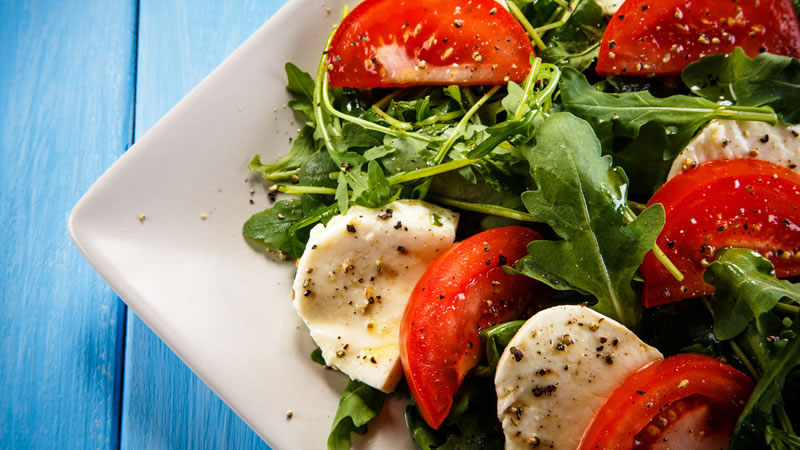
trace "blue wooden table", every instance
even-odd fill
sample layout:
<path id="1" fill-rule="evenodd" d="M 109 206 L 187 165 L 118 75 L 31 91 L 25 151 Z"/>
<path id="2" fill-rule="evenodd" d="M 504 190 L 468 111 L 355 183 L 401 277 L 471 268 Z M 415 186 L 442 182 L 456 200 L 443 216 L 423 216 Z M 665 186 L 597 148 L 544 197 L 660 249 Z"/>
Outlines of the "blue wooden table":
<path id="1" fill-rule="evenodd" d="M 87 0 L 79 2 L 5 0 L 0 2 L 0 238 L 3 269 L 0 273 L 0 449 L 55 448 L 143 449 L 182 448 L 269 448 L 169 350 L 90 268 L 70 241 L 66 229 L 68 213 L 83 193 L 121 154 L 282 5 L 286 0 L 237 0 L 222 2 L 211 0 Z"/>

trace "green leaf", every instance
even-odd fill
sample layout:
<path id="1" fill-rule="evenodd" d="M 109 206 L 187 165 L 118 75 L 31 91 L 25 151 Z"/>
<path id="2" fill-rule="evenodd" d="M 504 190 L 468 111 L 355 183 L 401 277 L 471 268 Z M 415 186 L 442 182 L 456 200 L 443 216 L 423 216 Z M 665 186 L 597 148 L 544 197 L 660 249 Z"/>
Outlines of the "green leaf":
<path id="1" fill-rule="evenodd" d="M 595 42 L 588 45 L 583 48 L 575 49 L 570 48 L 559 42 L 556 42 L 540 53 L 543 60 L 547 61 L 560 66 L 569 65 L 582 72 L 592 64 L 599 54 L 600 46 L 600 42 Z"/>
<path id="2" fill-rule="evenodd" d="M 462 105 L 462 101 L 461 92 L 459 87 L 455 85 L 451 85 L 444 88 L 444 93 L 448 96 L 454 100 L 460 105 Z"/>
<path id="3" fill-rule="evenodd" d="M 304 243 L 299 240 L 295 233 L 290 232 L 291 227 L 303 218 L 304 214 L 300 202 L 293 200 L 283 200 L 276 203 L 273 207 L 253 215 L 245 223 L 243 227 L 243 236 L 261 242 L 270 250 L 282 252 L 292 259 L 298 258 L 304 250 Z"/>
<path id="4" fill-rule="evenodd" d="M 782 116 L 783 122 L 797 124 L 800 120 L 800 62 L 794 58 L 766 53 L 760 54 L 751 60 L 738 46 L 732 54 L 724 55 L 713 55 L 691 64 L 685 68 L 681 76 L 684 84 L 697 94 L 713 101 L 725 100 L 740 106 L 769 106 Z"/>
<path id="5" fill-rule="evenodd" d="M 364 152 L 364 158 L 368 161 L 376 160 L 392 154 L 397 150 L 389 146 L 384 145 L 380 145 L 375 147 L 371 148 Z"/>
<path id="6" fill-rule="evenodd" d="M 320 347 L 316 347 L 311 353 L 310 355 L 310 359 L 314 362 L 323 366 L 327 366 L 323 356 L 322 355 L 322 351 Z"/>
<path id="7" fill-rule="evenodd" d="M 313 93 L 315 85 L 313 78 L 307 73 L 301 70 L 292 63 L 287 62 L 285 66 L 288 82 L 287 89 L 293 97 L 288 103 L 291 108 L 304 114 L 309 120 L 314 121 L 313 104 Z"/>
<path id="8" fill-rule="evenodd" d="M 373 160 L 368 162 L 368 186 L 371 199 L 374 199 L 373 205 L 374 208 L 379 207 L 386 203 L 391 197 L 391 191 L 389 182 L 378 162 Z"/>
<path id="9" fill-rule="evenodd" d="M 302 129 L 292 144 L 290 151 L 276 162 L 269 164 L 262 164 L 260 160 L 261 155 L 257 154 L 248 165 L 249 170 L 257 171 L 262 173 L 266 180 L 270 180 L 273 175 L 278 172 L 284 172 L 296 169 L 300 167 L 309 160 L 316 151 L 316 145 L 313 136 L 313 128 L 306 125 Z"/>
<path id="10" fill-rule="evenodd" d="M 339 171 L 339 167 L 330 157 L 327 151 L 323 149 L 315 153 L 303 164 L 298 173 L 299 180 L 299 184 L 307 186 L 332 187 L 336 187 L 336 179 L 331 178 L 330 174 Z"/>
<path id="11" fill-rule="evenodd" d="M 639 217 L 629 223 L 626 203 L 627 179 L 622 171 L 611 166 L 611 157 L 602 157 L 600 145 L 589 124 L 568 113 L 557 113 L 546 119 L 537 131 L 537 143 L 535 147 L 522 149 L 528 159 L 537 189 L 522 194 L 522 200 L 531 215 L 549 224 L 563 240 L 559 241 L 537 240 L 528 245 L 529 254 L 516 265 L 517 270 L 560 290 L 571 289 L 596 296 L 598 301 L 594 309 L 632 327 L 638 323 L 640 307 L 631 283 L 644 256 L 653 245 L 664 223 L 664 209 L 658 204 L 645 209 Z"/>
<path id="12" fill-rule="evenodd" d="M 782 395 L 786 379 L 790 372 L 800 364 L 800 340 L 797 336 L 800 331 L 800 320 L 795 320 L 792 331 L 793 336 L 786 343 L 776 359 L 772 360 L 767 369 L 762 375 L 748 401 L 736 425 L 730 447 L 731 450 L 743 450 L 764 447 L 764 431 L 768 425 L 773 424 L 773 410 L 778 405 L 782 405 L 784 400 Z"/>
<path id="13" fill-rule="evenodd" d="M 513 117 L 524 97 L 524 89 L 518 84 L 512 81 L 509 81 L 507 87 L 507 95 L 502 99 L 501 104 L 510 117 Z"/>
<path id="14" fill-rule="evenodd" d="M 657 98 L 646 91 L 623 93 L 604 93 L 591 86 L 580 72 L 570 67 L 565 67 L 560 80 L 561 97 L 566 110 L 589 122 L 606 150 L 612 152 L 615 138 L 622 137 L 632 140 L 638 137 L 641 129 L 645 124 L 653 122 L 663 125 L 665 130 L 680 129 L 679 140 L 668 136 L 669 148 L 653 150 L 674 156 L 705 123 L 713 119 L 758 120 L 775 123 L 776 116 L 770 108 L 760 108 L 723 106 L 704 98 L 681 95 L 675 95 L 664 98 Z"/>
<path id="15" fill-rule="evenodd" d="M 565 24 L 546 34 L 543 40 L 548 47 L 539 55 L 546 61 L 560 65 L 567 64 L 582 72 L 591 64 L 597 55 L 605 26 L 605 22 L 602 9 L 594 0 L 581 0 Z"/>
<path id="16" fill-rule="evenodd" d="M 406 424 L 413 439 L 421 450 L 431 450 L 436 448 L 441 445 L 441 439 L 436 430 L 434 430 L 427 425 L 414 405 L 410 404 L 406 407 L 405 414 Z"/>
<path id="17" fill-rule="evenodd" d="M 489 154 L 500 144 L 514 135 L 523 134 L 528 134 L 532 131 L 534 123 L 537 117 L 536 111 L 529 111 L 524 114 L 520 120 L 507 120 L 485 130 L 489 137 L 484 140 L 476 147 L 467 153 L 467 157 L 473 159 L 481 158 Z"/>
<path id="18" fill-rule="evenodd" d="M 430 107 L 430 97 L 428 96 L 417 101 L 415 107 L 415 121 L 419 122 L 426 119 L 432 115 Z"/>
<path id="19" fill-rule="evenodd" d="M 508 344 L 525 322 L 525 320 L 520 320 L 497 324 L 489 328 L 481 329 L 480 334 L 482 344 L 485 348 L 488 366 L 478 367 L 473 371 L 480 376 L 493 376 L 495 372 L 499 359 Z"/>
<path id="20" fill-rule="evenodd" d="M 669 149 L 671 135 L 670 131 L 665 128 L 663 124 L 655 122 L 649 122 L 641 127 L 638 137 L 624 145 L 619 145 L 622 149 L 612 154 L 614 162 L 623 168 L 630 181 L 630 197 L 644 200 L 649 198 L 665 180 L 672 163 L 670 155 L 666 155 L 656 149 Z"/>
<path id="21" fill-rule="evenodd" d="M 723 340 L 731 339 L 743 331 L 755 317 L 757 326 L 762 316 L 772 310 L 781 299 L 787 298 L 800 303 L 800 286 L 775 277 L 774 265 L 755 251 L 744 249 L 728 249 L 718 252 L 716 261 L 707 267 L 703 275 L 704 280 L 716 288 L 711 300 L 711 305 L 714 318 L 714 332 L 718 339 Z"/>
<path id="22" fill-rule="evenodd" d="M 793 450 L 800 449 L 800 436 L 799 436 L 793 432 L 788 432 L 778 428 L 768 425 L 765 434 L 767 446 L 768 444 L 772 450 Z"/>
<path id="23" fill-rule="evenodd" d="M 425 423 L 415 405 L 409 405 L 406 410 L 406 423 L 418 446 L 423 450 L 482 450 L 503 449 L 504 438 L 495 414 L 496 402 L 493 379 L 485 378 L 468 377 L 455 397 L 449 414 L 438 430 L 434 430 Z"/>
<path id="24" fill-rule="evenodd" d="M 383 404 L 386 394 L 359 381 L 350 380 L 342 393 L 327 443 L 328 450 L 349 450 L 351 446 L 351 432 L 364 435 L 367 430 L 367 424 L 377 416 Z"/>

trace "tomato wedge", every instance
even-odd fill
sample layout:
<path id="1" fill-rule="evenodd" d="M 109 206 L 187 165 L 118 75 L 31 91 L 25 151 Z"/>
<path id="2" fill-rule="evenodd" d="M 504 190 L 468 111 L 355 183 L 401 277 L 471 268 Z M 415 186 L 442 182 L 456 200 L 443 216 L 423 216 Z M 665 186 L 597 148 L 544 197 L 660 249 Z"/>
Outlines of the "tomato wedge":
<path id="1" fill-rule="evenodd" d="M 505 8 L 494 0 L 398 0 L 365 0 L 348 14 L 338 28 L 332 40 L 327 58 L 330 86 L 362 88 L 393 87 L 416 85 L 472 85 L 501 84 L 510 80 L 522 82 L 530 70 L 529 58 L 533 51 L 530 41 L 522 27 Z"/>
<path id="2" fill-rule="evenodd" d="M 650 253 L 644 257 L 640 272 L 645 281 L 643 292 L 643 304 L 648 307 L 712 293 L 714 288 L 702 280 L 702 272 L 714 258 L 716 250 L 730 247 L 749 248 L 757 251 L 772 261 L 779 277 L 800 275 L 800 175 L 790 169 L 765 161 L 749 159 L 733 159 L 707 162 L 673 177 L 653 195 L 648 204 L 663 203 L 666 213 L 666 223 L 656 243 L 685 276 L 684 282 L 678 282 Z"/>
<path id="3" fill-rule="evenodd" d="M 524 227 L 510 226 L 485 231 L 456 244 L 431 263 L 411 294 L 400 330 L 401 357 L 407 381 L 422 416 L 430 426 L 437 429 L 446 417 L 452 405 L 453 397 L 459 389 L 464 377 L 480 360 L 482 353 L 478 331 L 482 328 L 519 317 L 530 305 L 542 303 L 549 294 L 549 288 L 526 276 L 504 274 L 502 266 L 512 264 L 527 254 L 527 243 L 542 237 L 537 233 Z"/>
<path id="4" fill-rule="evenodd" d="M 602 75 L 608 74 L 638 76 L 679 74 L 686 65 L 708 55 L 731 53 L 738 45 L 750 57 L 766 52 L 800 58 L 800 26 L 791 0 L 750 0 L 746 1 L 684 0 L 627 0 L 610 20 L 603 37 L 596 67 L 597 72 Z"/>
<path id="5" fill-rule="evenodd" d="M 658 448 L 657 443 L 667 448 L 727 448 L 737 419 L 754 388 L 754 384 L 747 376 L 730 366 L 710 357 L 696 354 L 680 354 L 648 364 L 626 378 L 604 403 L 583 435 L 579 449 L 617 449 Z"/>

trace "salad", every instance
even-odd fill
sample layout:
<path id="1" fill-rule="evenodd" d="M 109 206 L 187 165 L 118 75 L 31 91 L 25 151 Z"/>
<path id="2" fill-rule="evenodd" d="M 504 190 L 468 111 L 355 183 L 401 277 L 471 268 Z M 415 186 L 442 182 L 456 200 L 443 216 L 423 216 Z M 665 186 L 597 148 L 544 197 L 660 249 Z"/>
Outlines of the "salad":
<path id="1" fill-rule="evenodd" d="M 247 220 L 242 233 L 297 264 L 291 300 L 318 347 L 309 357 L 350 377 L 332 424 L 327 448 L 349 449 L 353 433 L 364 434 L 389 394 L 409 399 L 405 421 L 414 440 L 422 449 L 513 448 L 800 448 L 800 407 L 800 319 L 800 179 L 800 24 L 792 0 L 689 1 L 661 0 L 428 0 L 366 0 L 347 12 L 324 44 L 315 78 L 287 62 L 289 105 L 305 120 L 288 154 L 268 163 L 256 155 L 248 166 L 268 181 L 274 205 Z"/>

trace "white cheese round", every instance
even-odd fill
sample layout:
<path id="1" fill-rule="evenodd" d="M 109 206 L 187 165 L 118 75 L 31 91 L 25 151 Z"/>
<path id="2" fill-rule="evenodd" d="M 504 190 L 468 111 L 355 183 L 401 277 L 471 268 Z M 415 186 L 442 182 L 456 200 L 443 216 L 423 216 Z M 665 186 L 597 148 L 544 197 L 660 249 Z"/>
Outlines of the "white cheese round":
<path id="1" fill-rule="evenodd" d="M 549 449 L 575 449 L 595 414 L 618 385 L 630 374 L 649 362 L 664 358 L 658 350 L 642 342 L 635 334 L 619 323 L 584 306 L 564 305 L 542 310 L 527 321 L 507 346 L 498 363 L 495 384 L 498 400 L 497 411 L 506 439 L 506 449 L 544 448 Z"/>
<path id="2" fill-rule="evenodd" d="M 603 10 L 603 14 L 609 16 L 614 14 L 624 2 L 624 0 L 595 0 L 596 4 Z"/>
<path id="3" fill-rule="evenodd" d="M 305 251 L 299 260 L 292 293 L 294 306 L 310 330 L 311 336 L 320 348 L 327 364 L 340 370 L 355 379 L 386 392 L 393 391 L 403 374 L 399 353 L 399 327 L 410 293 L 430 262 L 453 244 L 458 217 L 456 213 L 421 201 L 398 200 L 381 209 L 369 209 L 357 206 L 350 208 L 345 215 L 336 216 L 325 226 L 319 224 L 313 228 Z"/>
<path id="4" fill-rule="evenodd" d="M 800 172 L 800 126 L 791 126 L 783 124 L 772 125 L 762 122 L 722 120 L 712 120 L 701 132 L 696 135 L 674 160 L 667 179 L 706 161 L 737 159 L 758 159 L 772 162 Z"/>

